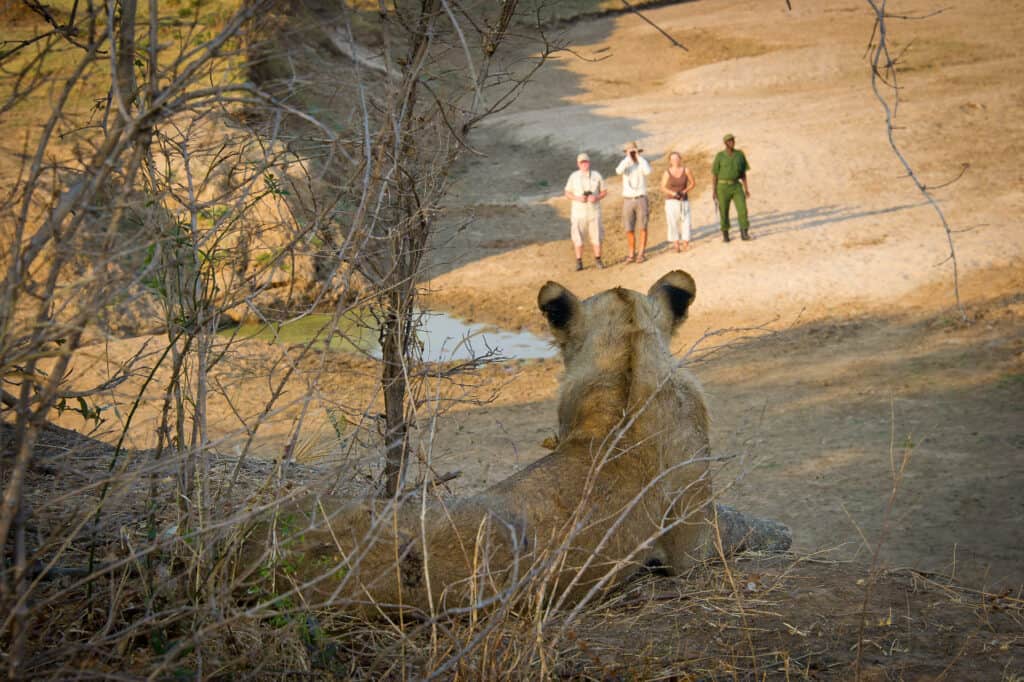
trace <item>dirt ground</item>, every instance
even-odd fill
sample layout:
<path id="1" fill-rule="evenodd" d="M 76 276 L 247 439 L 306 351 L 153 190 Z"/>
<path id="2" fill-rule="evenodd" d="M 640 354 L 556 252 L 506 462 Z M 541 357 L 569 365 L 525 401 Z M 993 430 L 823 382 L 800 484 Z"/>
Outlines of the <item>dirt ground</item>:
<path id="1" fill-rule="evenodd" d="M 583 297 L 616 285 L 643 291 L 668 270 L 682 267 L 698 282 L 697 302 L 673 347 L 704 384 L 713 417 L 712 449 L 724 460 L 716 480 L 723 502 L 785 522 L 794 530 L 794 556 L 941 575 L 983 593 L 1024 586 L 1024 168 L 1024 80 L 1024 1 L 966 0 L 922 20 L 890 20 L 888 39 L 899 58 L 901 97 L 894 137 L 921 181 L 930 186 L 953 230 L 965 322 L 956 310 L 949 247 L 939 216 L 912 183 L 888 143 L 883 109 L 872 93 L 867 51 L 874 21 L 868 4 L 854 0 L 778 1 L 702 0 L 647 9 L 644 14 L 688 48 L 680 50 L 633 13 L 590 19 L 563 27 L 576 54 L 564 53 L 531 84 L 517 103 L 470 137 L 475 152 L 459 166 L 427 287 L 429 306 L 507 329 L 546 333 L 535 303 L 536 291 L 551 278 Z M 540 442 L 554 433 L 559 360 L 509 362 L 485 369 L 466 393 L 495 398 L 484 405 L 460 404 L 420 430 L 436 471 L 462 472 L 449 486 L 455 494 L 480 490 L 546 453 Z M 613 170 L 625 141 L 637 140 L 660 178 L 669 150 L 679 150 L 695 175 L 693 248 L 678 255 L 666 244 L 661 201 L 652 201 L 648 262 L 627 265 L 619 215 L 621 185 Z M 321 372 L 316 383 L 295 391 L 254 443 L 253 453 L 275 459 L 288 447 L 325 466 L 341 456 L 329 424 L 330 407 L 357 393 L 374 402 L 374 365 L 360 357 L 303 360 Z M 575 272 L 568 236 L 568 206 L 560 192 L 578 151 L 588 151 L 611 188 L 604 206 L 606 268 Z M 752 242 L 721 242 L 710 194 L 710 161 L 729 131 L 750 159 Z M 268 348 L 253 341 L 218 380 L 236 402 L 215 407 L 211 426 L 230 455 L 240 430 L 232 415 L 253 413 L 266 403 L 271 383 L 250 378 L 256 368 L 277 368 Z M 778 575 L 789 612 L 826 613 L 832 596 L 847 605 L 860 601 L 859 569 L 840 568 L 821 589 L 799 592 L 800 572 L 777 566 L 749 570 L 751 576 Z M 984 671 L 1020 674 L 1024 638 L 999 634 Z M 943 663 L 915 659 L 903 670 L 909 677 L 942 675 L 962 653 L 957 638 Z M 904 572 L 886 586 L 889 609 L 918 588 L 919 573 Z M 137 338 L 94 349 L 95 357 L 126 357 L 146 342 Z M 910 0 L 888 5 L 895 15 L 925 15 L 938 7 L 928 0 Z M 131 447 L 146 447 L 156 415 L 141 409 Z M 914 611 L 928 626 L 908 639 L 945 632 L 942 617 Z M 302 443 L 289 443 L 288 433 L 300 415 L 309 427 Z M 109 441 L 123 415 L 113 408 L 110 423 L 94 435 Z M 815 625 L 792 623 L 790 637 L 808 637 Z M 81 429 L 81 417 L 65 414 L 60 424 Z M 76 380 L 89 384 L 89 362 L 82 362 Z M 964 624 L 980 612 L 944 616 Z M 986 672 L 954 679 L 995 679 Z"/>

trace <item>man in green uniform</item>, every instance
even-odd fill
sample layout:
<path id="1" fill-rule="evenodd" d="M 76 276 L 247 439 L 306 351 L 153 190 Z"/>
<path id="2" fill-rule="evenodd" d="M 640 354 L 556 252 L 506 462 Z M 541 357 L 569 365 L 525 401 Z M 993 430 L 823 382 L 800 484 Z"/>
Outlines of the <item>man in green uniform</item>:
<path id="1" fill-rule="evenodd" d="M 750 240 L 746 201 L 750 194 L 747 176 L 749 165 L 743 152 L 735 148 L 735 137 L 731 134 L 726 134 L 723 139 L 726 149 L 717 154 L 712 165 L 714 196 L 718 208 L 723 241 L 729 242 L 730 221 L 729 216 L 729 202 L 735 202 L 742 241 Z"/>

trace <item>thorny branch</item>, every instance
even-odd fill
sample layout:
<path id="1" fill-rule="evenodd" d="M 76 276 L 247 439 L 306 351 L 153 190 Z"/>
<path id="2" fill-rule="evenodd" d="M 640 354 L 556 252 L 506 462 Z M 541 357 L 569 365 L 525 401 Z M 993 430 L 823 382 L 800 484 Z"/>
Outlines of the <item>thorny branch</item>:
<path id="1" fill-rule="evenodd" d="M 963 321 L 969 320 L 966 311 L 961 301 L 959 287 L 959 270 L 952 230 L 941 207 L 905 157 L 895 140 L 893 121 L 896 115 L 900 101 L 899 93 L 900 87 L 897 82 L 897 60 L 890 54 L 887 38 L 887 19 L 894 17 L 886 12 L 886 0 L 866 0 L 876 16 L 871 41 L 877 37 L 877 43 L 868 45 L 871 52 L 871 85 L 874 93 L 884 110 L 885 114 L 887 138 L 890 146 L 916 187 L 936 213 L 946 234 L 949 251 L 947 260 L 951 262 L 953 271 L 953 287 L 956 307 Z M 891 89 L 892 104 L 881 89 L 880 81 Z M 943 10 L 939 10 L 927 16 L 933 16 Z M 904 18 L 925 18 L 924 16 Z"/>

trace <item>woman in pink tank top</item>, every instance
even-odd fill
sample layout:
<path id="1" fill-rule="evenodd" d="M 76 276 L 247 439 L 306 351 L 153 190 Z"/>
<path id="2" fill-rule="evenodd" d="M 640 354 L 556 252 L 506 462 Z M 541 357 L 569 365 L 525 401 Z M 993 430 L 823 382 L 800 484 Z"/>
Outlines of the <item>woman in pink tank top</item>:
<path id="1" fill-rule="evenodd" d="M 669 167 L 663 174 L 661 184 L 661 190 L 665 198 L 665 211 L 667 226 L 667 240 L 674 243 L 676 252 L 680 252 L 688 249 L 690 240 L 691 220 L 688 194 L 695 188 L 695 182 L 691 170 L 682 164 L 681 154 L 674 151 L 669 154 Z"/>

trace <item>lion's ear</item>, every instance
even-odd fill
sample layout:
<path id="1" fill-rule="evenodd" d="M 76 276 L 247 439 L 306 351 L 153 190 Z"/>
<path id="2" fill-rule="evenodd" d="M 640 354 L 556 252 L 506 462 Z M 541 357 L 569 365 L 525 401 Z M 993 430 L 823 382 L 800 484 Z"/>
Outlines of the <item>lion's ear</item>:
<path id="1" fill-rule="evenodd" d="M 545 316 L 558 343 L 564 345 L 569 336 L 570 329 L 580 313 L 580 304 L 576 296 L 561 285 L 550 281 L 540 289 L 538 296 L 538 307 Z"/>
<path id="2" fill-rule="evenodd" d="M 662 277 L 649 289 L 648 296 L 656 305 L 666 313 L 667 318 L 671 320 L 670 331 L 674 331 L 685 319 L 696 294 L 696 286 L 692 277 L 684 271 L 676 270 L 668 273 Z"/>

